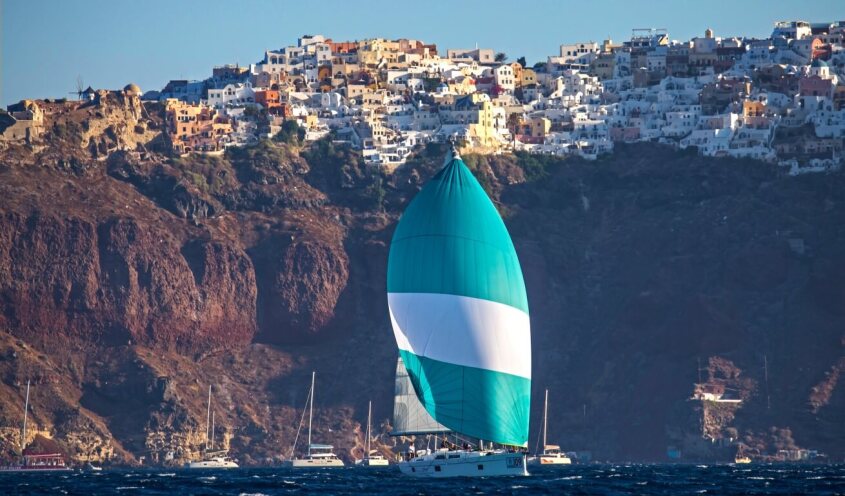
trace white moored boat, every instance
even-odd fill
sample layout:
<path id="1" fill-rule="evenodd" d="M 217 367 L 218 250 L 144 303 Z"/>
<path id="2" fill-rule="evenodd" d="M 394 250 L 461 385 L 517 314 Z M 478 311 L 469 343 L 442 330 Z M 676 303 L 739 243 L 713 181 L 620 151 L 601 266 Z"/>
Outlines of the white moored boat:
<path id="1" fill-rule="evenodd" d="M 463 442 L 464 449 L 409 452 L 398 465 L 403 474 L 425 477 L 527 475 L 525 455 L 520 451 L 527 445 L 531 386 L 531 350 L 528 305 L 522 273 L 513 244 L 498 211 L 453 147 L 442 169 L 420 191 L 406 209 L 391 239 L 387 281 L 389 313 L 399 352 L 393 435 L 406 435 L 448 431 Z M 468 439 L 490 441 L 502 449 L 470 450 Z M 410 387 L 400 386 L 400 376 L 404 375 Z"/>
<path id="2" fill-rule="evenodd" d="M 344 467 L 344 462 L 333 453 L 333 446 L 325 444 L 313 444 L 311 441 L 312 436 L 313 404 L 315 389 L 315 372 L 312 372 L 312 377 L 311 386 L 308 399 L 309 408 L 308 431 L 308 443 L 307 454 L 301 457 L 294 457 L 300 429 L 302 425 L 302 418 L 301 420 L 293 446 L 291 450 L 291 459 L 287 461 L 284 465 L 292 468 L 340 468 Z"/>
<path id="3" fill-rule="evenodd" d="M 547 444 L 548 405 L 548 389 L 545 389 L 545 395 L 543 421 L 543 431 L 542 435 L 543 447 L 542 453 L 538 453 L 528 459 L 529 465 L 568 465 L 572 463 L 571 459 L 565 454 L 560 451 L 560 446 Z"/>
<path id="4" fill-rule="evenodd" d="M 365 447 L 365 457 L 356 461 L 356 465 L 364 467 L 371 467 L 388 466 L 389 464 L 388 460 L 382 455 L 378 454 L 378 450 L 371 450 L 371 428 L 372 406 L 371 400 L 368 404 L 368 414 Z"/>
<path id="5" fill-rule="evenodd" d="M 344 463 L 333 452 L 333 446 L 321 444 L 309 444 L 307 455 L 290 460 L 289 466 L 293 468 L 340 468 L 344 467 Z"/>
<path id="6" fill-rule="evenodd" d="M 215 413 L 212 409 L 212 389 L 209 385 L 207 411 L 206 434 L 206 444 L 202 459 L 186 463 L 184 467 L 190 469 L 222 469 L 239 468 L 238 464 L 233 458 L 229 457 L 227 450 L 214 450 L 215 425 Z"/>
<path id="7" fill-rule="evenodd" d="M 0 467 L 0 472 L 40 472 L 69 471 L 70 467 L 66 464 L 64 454 L 56 452 L 50 453 L 26 453 L 24 447 L 26 443 L 27 435 L 27 424 L 29 404 L 30 388 L 30 380 L 27 381 L 26 391 L 23 424 L 21 436 L 21 457 L 19 462 L 11 465 Z"/>
<path id="8" fill-rule="evenodd" d="M 219 452 L 207 452 L 204 456 L 202 460 L 198 461 L 190 462 L 186 464 L 186 468 L 195 469 L 214 469 L 235 468 L 239 468 L 237 462 L 226 454 L 226 451 L 221 451 Z"/>

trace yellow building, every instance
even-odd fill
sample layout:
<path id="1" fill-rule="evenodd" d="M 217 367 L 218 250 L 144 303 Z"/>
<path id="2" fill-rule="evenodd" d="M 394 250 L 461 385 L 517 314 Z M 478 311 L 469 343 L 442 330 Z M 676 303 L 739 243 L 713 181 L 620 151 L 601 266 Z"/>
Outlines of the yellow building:
<path id="1" fill-rule="evenodd" d="M 536 73 L 533 69 L 529 68 L 525 68 L 521 70 L 520 86 L 528 86 L 537 84 L 537 77 Z"/>
<path id="2" fill-rule="evenodd" d="M 522 86 L 522 78 L 524 70 L 523 66 L 516 62 L 510 64 L 511 68 L 512 68 L 515 86 L 517 88 Z"/>
<path id="3" fill-rule="evenodd" d="M 454 82 L 449 84 L 448 87 L 450 92 L 460 95 L 468 95 L 476 93 L 477 89 L 475 85 L 475 80 L 470 77 L 463 77 L 460 81 Z"/>

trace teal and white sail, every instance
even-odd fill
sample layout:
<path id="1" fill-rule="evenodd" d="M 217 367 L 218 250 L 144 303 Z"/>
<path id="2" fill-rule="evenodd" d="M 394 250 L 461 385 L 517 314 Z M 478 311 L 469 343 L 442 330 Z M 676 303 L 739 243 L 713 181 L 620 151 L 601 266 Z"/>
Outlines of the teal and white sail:
<path id="1" fill-rule="evenodd" d="M 441 170 L 424 187 L 406 209 L 396 229 L 390 248 L 387 285 L 390 316 L 399 351 L 419 400 L 434 420 L 453 431 L 502 444 L 522 446 L 527 445 L 530 402 L 531 363 L 530 326 L 527 299 L 521 268 L 510 236 L 494 205 L 455 151 Z"/>

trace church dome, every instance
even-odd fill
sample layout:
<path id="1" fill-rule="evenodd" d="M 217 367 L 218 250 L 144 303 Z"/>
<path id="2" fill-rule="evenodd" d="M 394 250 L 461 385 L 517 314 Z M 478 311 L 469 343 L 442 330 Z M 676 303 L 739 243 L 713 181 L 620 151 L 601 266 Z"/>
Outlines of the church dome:
<path id="1" fill-rule="evenodd" d="M 129 95 L 140 96 L 141 94 L 141 90 L 139 86 L 133 83 L 131 83 L 126 85 L 123 89 L 124 92 Z"/>

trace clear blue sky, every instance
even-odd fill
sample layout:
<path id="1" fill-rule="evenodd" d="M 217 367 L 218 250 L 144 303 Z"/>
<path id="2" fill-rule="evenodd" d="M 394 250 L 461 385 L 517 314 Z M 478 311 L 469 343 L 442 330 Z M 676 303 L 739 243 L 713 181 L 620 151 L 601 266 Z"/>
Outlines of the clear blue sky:
<path id="1" fill-rule="evenodd" d="M 845 0 L 784 1 L 778 0 L 682 0 L 660 1 L 609 0 L 582 1 L 546 0 L 506 1 L 429 0 L 287 1 L 231 0 L 2 0 L 2 84 L 0 96 L 3 105 L 25 98 L 60 97 L 75 89 L 77 76 L 95 88 L 119 88 L 132 81 L 144 90 L 159 89 L 170 79 L 200 79 L 210 76 L 212 66 L 227 63 L 248 64 L 260 60 L 264 50 L 290 45 L 302 34 L 323 34 L 336 40 L 372 37 L 411 38 L 436 43 L 442 52 L 451 47 L 488 47 L 507 53 L 511 61 L 524 54 L 531 64 L 557 52 L 559 44 L 578 41 L 628 38 L 632 27 L 666 27 L 672 39 L 689 39 L 712 26 L 717 36 L 743 35 L 768 36 L 775 19 L 802 19 L 810 21 L 845 20 Z"/>

